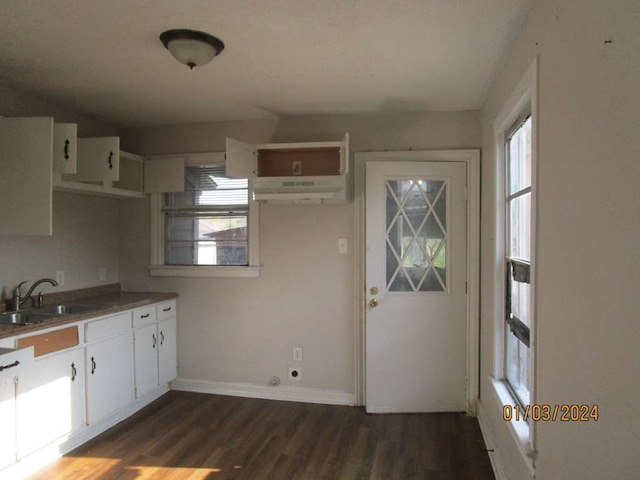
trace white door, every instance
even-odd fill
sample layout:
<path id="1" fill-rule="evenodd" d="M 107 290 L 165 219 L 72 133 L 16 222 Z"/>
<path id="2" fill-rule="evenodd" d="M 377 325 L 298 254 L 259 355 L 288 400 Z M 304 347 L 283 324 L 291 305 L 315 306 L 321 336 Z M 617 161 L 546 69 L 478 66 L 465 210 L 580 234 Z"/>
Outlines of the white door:
<path id="1" fill-rule="evenodd" d="M 366 410 L 373 413 L 396 412 L 441 412 L 466 410 L 465 389 L 467 351 L 466 248 L 466 165 L 462 162 L 370 162 L 366 166 Z"/>

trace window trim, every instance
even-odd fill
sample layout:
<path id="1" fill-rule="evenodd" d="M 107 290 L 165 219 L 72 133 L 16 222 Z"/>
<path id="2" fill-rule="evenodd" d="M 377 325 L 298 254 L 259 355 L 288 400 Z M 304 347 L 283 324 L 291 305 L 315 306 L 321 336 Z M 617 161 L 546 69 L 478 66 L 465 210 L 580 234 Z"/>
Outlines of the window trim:
<path id="1" fill-rule="evenodd" d="M 149 271 L 151 276 L 172 277 L 209 277 L 214 278 L 218 277 L 235 278 L 258 278 L 261 273 L 261 267 L 259 261 L 259 204 L 253 199 L 251 194 L 252 188 L 251 179 L 249 179 L 249 188 L 248 251 L 248 266 L 196 265 L 165 265 L 164 260 L 165 235 L 164 228 L 164 216 L 162 210 L 162 193 L 156 193 L 150 194 L 150 260 Z M 221 152 L 206 152 L 208 153 L 188 154 L 162 155 L 152 157 L 152 159 L 177 157 L 184 158 L 185 166 L 209 164 L 220 164 L 225 162 L 225 154 Z"/>
<path id="2" fill-rule="evenodd" d="M 531 251 L 530 286 L 531 301 L 530 310 L 530 355 L 529 370 L 530 386 L 530 404 L 535 404 L 537 400 L 536 363 L 537 365 L 536 279 L 537 169 L 537 140 L 538 136 L 537 121 L 538 117 L 537 104 L 537 59 L 536 57 L 494 121 L 495 191 L 495 210 L 494 289 L 493 332 L 494 344 L 493 369 L 491 383 L 495 394 L 502 406 L 517 404 L 517 399 L 513 395 L 505 378 L 505 332 L 507 325 L 505 320 L 506 294 L 506 209 L 507 190 L 505 141 L 526 114 L 530 113 L 532 119 L 531 168 Z M 534 473 L 536 453 L 536 422 L 514 421 L 508 422 L 508 427 L 529 470 Z"/>

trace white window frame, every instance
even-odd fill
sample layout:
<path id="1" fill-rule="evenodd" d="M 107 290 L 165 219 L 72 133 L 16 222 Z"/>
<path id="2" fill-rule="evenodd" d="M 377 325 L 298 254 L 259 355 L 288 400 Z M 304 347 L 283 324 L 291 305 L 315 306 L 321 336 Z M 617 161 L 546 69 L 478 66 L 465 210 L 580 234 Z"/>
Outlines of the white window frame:
<path id="1" fill-rule="evenodd" d="M 505 340 L 506 330 L 505 313 L 506 309 L 505 300 L 506 287 L 505 283 L 506 255 L 506 163 L 505 141 L 514 124 L 529 109 L 531 116 L 531 260 L 530 285 L 530 353 L 529 372 L 530 406 L 537 402 L 536 375 L 537 350 L 536 305 L 536 250 L 537 156 L 538 117 L 537 104 L 537 59 L 535 59 L 497 117 L 494 123 L 495 174 L 495 201 L 494 302 L 494 358 L 492 383 L 495 395 L 502 407 L 518 405 L 518 401 L 513 395 L 505 379 Z M 535 472 L 536 444 L 536 423 L 531 421 L 518 420 L 514 417 L 508 424 L 509 430 L 531 473 Z"/>
<path id="2" fill-rule="evenodd" d="M 248 266 L 190 265 L 166 265 L 164 260 L 165 244 L 165 234 L 164 215 L 162 209 L 164 193 L 154 193 L 150 195 L 151 254 L 149 269 L 151 276 L 172 277 L 228 277 L 235 278 L 240 277 L 255 278 L 260 276 L 261 268 L 259 261 L 259 204 L 253 198 L 251 181 L 249 181 L 248 253 Z M 219 152 L 208 152 L 210 153 L 162 155 L 155 156 L 150 160 L 165 158 L 183 158 L 185 166 L 211 164 L 221 164 L 225 162 L 225 153 Z"/>

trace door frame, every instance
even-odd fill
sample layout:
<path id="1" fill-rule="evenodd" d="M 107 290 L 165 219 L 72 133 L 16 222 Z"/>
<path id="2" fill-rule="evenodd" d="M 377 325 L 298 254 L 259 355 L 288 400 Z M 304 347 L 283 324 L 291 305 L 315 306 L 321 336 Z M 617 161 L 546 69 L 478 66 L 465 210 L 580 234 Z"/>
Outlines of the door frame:
<path id="1" fill-rule="evenodd" d="M 466 386 L 465 390 L 467 413 L 476 416 L 479 393 L 479 376 L 480 358 L 479 340 L 480 244 L 480 149 L 465 149 L 460 150 L 391 151 L 379 152 L 356 152 L 354 156 L 354 200 L 355 222 L 354 242 L 355 284 L 355 297 L 354 352 L 356 405 L 365 406 L 366 396 L 366 347 L 365 342 L 366 316 L 365 299 L 366 287 L 365 256 L 366 252 L 365 235 L 365 185 L 366 163 L 370 161 L 457 162 L 464 162 L 466 166 L 467 196 L 467 242 L 467 335 Z"/>

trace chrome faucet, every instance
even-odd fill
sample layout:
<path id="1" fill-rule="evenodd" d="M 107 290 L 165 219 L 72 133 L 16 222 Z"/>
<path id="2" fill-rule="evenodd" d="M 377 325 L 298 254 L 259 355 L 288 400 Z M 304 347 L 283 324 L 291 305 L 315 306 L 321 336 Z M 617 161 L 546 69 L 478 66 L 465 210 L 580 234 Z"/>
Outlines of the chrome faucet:
<path id="1" fill-rule="evenodd" d="M 23 281 L 15 288 L 13 292 L 13 296 L 11 300 L 12 308 L 14 311 L 18 311 L 23 304 L 29 299 L 33 291 L 36 287 L 42 283 L 48 283 L 54 286 L 58 286 L 58 282 L 52 279 L 48 278 L 45 278 L 35 281 L 24 297 L 21 296 L 21 287 L 28 281 Z"/>

